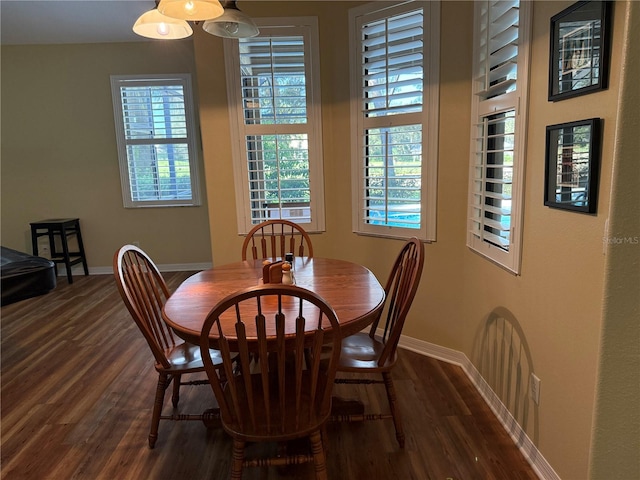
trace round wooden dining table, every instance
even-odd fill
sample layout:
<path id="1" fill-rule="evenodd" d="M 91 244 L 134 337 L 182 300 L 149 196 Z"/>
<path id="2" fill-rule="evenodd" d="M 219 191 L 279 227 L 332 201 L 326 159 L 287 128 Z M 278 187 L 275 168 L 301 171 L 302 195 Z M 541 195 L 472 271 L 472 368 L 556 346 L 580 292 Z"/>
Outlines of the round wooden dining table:
<path id="1" fill-rule="evenodd" d="M 322 297 L 335 311 L 340 323 L 342 336 L 347 336 L 358 332 L 370 325 L 384 304 L 385 294 L 384 289 L 372 272 L 362 265 L 342 260 L 317 257 L 299 257 L 294 259 L 293 270 L 296 285 L 312 291 Z M 163 309 L 163 316 L 168 325 L 183 339 L 195 344 L 199 343 L 200 332 L 206 318 L 215 305 L 230 294 L 244 289 L 262 284 L 263 260 L 248 260 L 219 266 L 197 273 L 185 280 L 167 300 Z"/>

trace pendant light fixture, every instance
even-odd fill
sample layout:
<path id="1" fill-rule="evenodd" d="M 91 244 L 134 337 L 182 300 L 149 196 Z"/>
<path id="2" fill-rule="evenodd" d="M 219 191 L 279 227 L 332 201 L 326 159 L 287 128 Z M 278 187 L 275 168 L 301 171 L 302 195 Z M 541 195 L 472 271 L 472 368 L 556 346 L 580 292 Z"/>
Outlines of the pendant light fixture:
<path id="1" fill-rule="evenodd" d="M 186 38 L 192 35 L 193 31 L 190 25 L 186 21 L 166 16 L 162 14 L 155 8 L 144 13 L 138 18 L 133 27 L 133 31 L 137 34 L 146 38 L 159 39 L 165 39 L 169 40 Z"/>
<path id="2" fill-rule="evenodd" d="M 224 13 L 224 9 L 218 0 L 161 0 L 158 6 L 159 12 L 167 16 L 184 20 L 193 21 L 199 21 L 212 19 L 220 16 Z"/>
<path id="3" fill-rule="evenodd" d="M 250 17 L 239 10 L 235 1 L 223 1 L 224 12 L 221 16 L 205 21 L 202 28 L 208 33 L 221 37 L 230 38 L 246 38 L 253 37 L 259 34 L 259 29 Z"/>

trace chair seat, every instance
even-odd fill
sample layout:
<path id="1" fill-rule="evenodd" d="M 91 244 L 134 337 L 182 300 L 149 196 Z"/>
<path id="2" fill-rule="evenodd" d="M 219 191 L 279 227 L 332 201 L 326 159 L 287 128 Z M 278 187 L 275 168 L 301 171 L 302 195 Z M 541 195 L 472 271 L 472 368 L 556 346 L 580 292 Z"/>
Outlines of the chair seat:
<path id="1" fill-rule="evenodd" d="M 338 371 L 358 371 L 366 369 L 378 372 L 386 370 L 391 368 L 395 362 L 395 356 L 383 366 L 378 365 L 378 361 L 385 346 L 385 344 L 375 338 L 371 338 L 368 333 L 361 332 L 344 338 L 342 344 L 340 359 L 338 367 Z"/>
<path id="2" fill-rule="evenodd" d="M 204 367 L 201 355 L 200 347 L 186 342 L 184 342 L 164 351 L 171 367 L 167 369 L 163 369 L 161 365 L 157 365 L 157 370 L 164 370 L 168 372 L 172 372 L 176 370 L 180 373 L 190 373 L 203 371 Z M 216 366 L 220 365 L 222 361 L 220 354 L 217 350 L 210 350 L 212 360 Z"/>

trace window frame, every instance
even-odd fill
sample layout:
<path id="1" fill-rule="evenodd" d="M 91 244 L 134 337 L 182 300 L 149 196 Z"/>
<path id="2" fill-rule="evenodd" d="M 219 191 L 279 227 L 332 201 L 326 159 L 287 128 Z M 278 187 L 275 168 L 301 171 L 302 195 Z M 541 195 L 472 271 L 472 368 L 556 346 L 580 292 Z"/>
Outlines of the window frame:
<path id="1" fill-rule="evenodd" d="M 320 59 L 318 17 L 291 17 L 277 18 L 261 17 L 253 18 L 261 33 L 257 36 L 275 36 L 300 35 L 304 37 L 306 92 L 307 127 L 309 163 L 309 178 L 311 223 L 301 223 L 306 232 L 321 232 L 325 230 L 324 180 L 320 83 Z M 246 135 L 256 134 L 247 132 L 257 131 L 259 135 L 268 135 L 287 132 L 288 125 L 262 125 L 256 129 L 247 129 L 244 120 L 243 103 L 240 70 L 239 43 L 237 39 L 223 38 L 231 136 L 238 234 L 247 234 L 255 225 L 252 220 L 248 168 L 246 154 Z M 303 124 L 294 124 L 294 130 L 300 131 Z"/>
<path id="2" fill-rule="evenodd" d="M 351 113 L 352 227 L 354 234 L 404 239 L 415 236 L 423 241 L 430 242 L 436 241 L 437 189 L 439 121 L 439 70 L 440 48 L 440 2 L 412 0 L 396 5 L 381 5 L 375 2 L 349 9 L 349 17 Z M 423 79 L 423 99 L 421 112 L 404 114 L 408 120 L 401 120 L 400 115 L 392 115 L 365 119 L 364 110 L 360 40 L 362 26 L 373 21 L 416 10 L 422 7 L 424 16 Z M 422 151 L 420 228 L 416 229 L 384 225 L 376 225 L 366 222 L 364 213 L 365 208 L 365 131 L 379 127 L 390 128 L 396 126 L 420 124 L 422 128 Z"/>
<path id="3" fill-rule="evenodd" d="M 197 206 L 201 205 L 198 131 L 197 127 L 191 73 L 177 74 L 125 75 L 110 75 L 115 127 L 123 202 L 125 208 L 139 208 Z M 186 126 L 187 136 L 182 143 L 186 144 L 188 151 L 190 177 L 191 199 L 134 200 L 132 196 L 127 147 L 131 141 L 126 139 L 125 135 L 121 91 L 121 87 L 132 86 L 168 86 L 171 85 L 179 85 L 183 87 Z M 158 143 L 159 138 L 151 138 L 131 142 L 140 145 Z"/>
<path id="4" fill-rule="evenodd" d="M 480 17 L 483 6 L 489 6 L 491 1 L 475 1 L 474 19 L 472 89 L 470 155 L 468 187 L 467 232 L 467 246 L 474 252 L 484 257 L 493 263 L 516 275 L 520 275 L 522 250 L 522 238 L 524 219 L 524 181 L 526 158 L 527 119 L 529 84 L 531 21 L 531 1 L 519 1 L 518 33 L 517 76 L 514 89 L 483 100 L 477 91 L 476 73 L 479 71 L 481 50 L 480 33 Z M 513 159 L 513 168 L 511 186 L 510 226 L 508 251 L 478 236 L 473 225 L 480 225 L 480 230 L 487 223 L 484 217 L 479 218 L 473 214 L 477 209 L 474 201 L 478 196 L 473 184 L 478 181 L 473 171 L 478 167 L 477 159 L 478 127 L 486 118 L 510 111 L 515 111 Z M 484 187 L 479 196 L 482 208 L 487 191 Z"/>

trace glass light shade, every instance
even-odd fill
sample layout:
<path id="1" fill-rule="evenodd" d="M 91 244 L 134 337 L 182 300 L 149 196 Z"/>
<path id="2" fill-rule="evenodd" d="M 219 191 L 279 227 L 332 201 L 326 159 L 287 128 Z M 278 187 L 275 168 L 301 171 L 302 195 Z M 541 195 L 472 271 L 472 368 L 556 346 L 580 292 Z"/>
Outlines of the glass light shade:
<path id="1" fill-rule="evenodd" d="M 225 5 L 223 15 L 212 20 L 208 20 L 203 24 L 203 28 L 206 32 L 220 37 L 231 38 L 248 38 L 253 37 L 259 34 L 259 29 L 250 17 L 242 12 L 235 6 L 235 2 L 230 2 L 230 5 Z"/>
<path id="2" fill-rule="evenodd" d="M 153 9 L 144 13 L 138 18 L 133 27 L 133 31 L 137 34 L 144 37 L 155 39 L 180 39 L 188 37 L 194 32 L 186 21 L 168 17 L 162 14 L 157 9 Z"/>
<path id="3" fill-rule="evenodd" d="M 196 21 L 207 20 L 221 16 L 225 11 L 218 0 L 161 0 L 157 8 L 163 15 L 184 20 Z"/>

